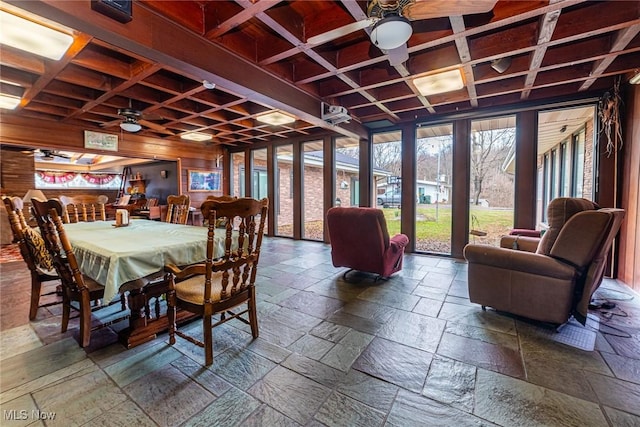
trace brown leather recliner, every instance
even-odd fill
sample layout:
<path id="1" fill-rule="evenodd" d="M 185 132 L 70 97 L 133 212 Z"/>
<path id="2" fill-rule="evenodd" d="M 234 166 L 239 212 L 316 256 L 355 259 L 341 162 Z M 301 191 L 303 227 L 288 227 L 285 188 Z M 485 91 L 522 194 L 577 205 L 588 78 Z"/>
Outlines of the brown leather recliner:
<path id="1" fill-rule="evenodd" d="M 536 246 L 534 238 L 520 238 L 514 243 L 515 235 L 504 239 L 500 248 L 487 245 L 470 244 L 465 247 L 464 255 L 468 262 L 468 279 L 469 295 L 472 302 L 539 321 L 560 325 L 566 322 L 572 315 L 584 325 L 591 297 L 602 281 L 607 255 L 624 217 L 624 210 L 610 208 L 594 209 L 585 204 L 582 211 L 576 210 L 570 215 L 565 215 L 566 222 L 557 230 L 550 228 Z M 557 208 L 560 203 L 573 205 L 572 200 L 564 198 L 552 207 Z M 524 250 L 513 250 L 513 245 Z M 552 218 L 550 205 L 550 223 Z"/>

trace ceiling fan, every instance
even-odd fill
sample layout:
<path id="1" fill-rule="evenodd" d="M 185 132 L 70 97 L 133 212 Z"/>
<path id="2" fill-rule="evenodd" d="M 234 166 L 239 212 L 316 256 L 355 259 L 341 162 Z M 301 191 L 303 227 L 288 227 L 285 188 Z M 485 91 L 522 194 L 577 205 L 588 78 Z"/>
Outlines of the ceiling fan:
<path id="1" fill-rule="evenodd" d="M 388 55 L 391 65 L 399 65 L 408 59 L 408 53 L 407 42 L 413 33 L 411 21 L 461 15 L 484 13 L 491 11 L 498 0 L 481 0 L 477 1 L 463 0 L 371 0 L 368 4 L 366 13 L 369 18 L 354 22 L 325 33 L 309 38 L 307 42 L 313 45 L 318 45 L 363 29 L 369 34 L 372 43 Z"/>
<path id="2" fill-rule="evenodd" d="M 40 161 L 54 161 L 56 157 L 64 159 L 68 159 L 72 158 L 68 155 L 54 150 L 42 149 L 38 149 L 33 151 L 33 155 L 38 157 Z"/>
<path id="3" fill-rule="evenodd" d="M 119 125 L 122 130 L 134 133 L 140 131 L 143 125 L 159 132 L 173 134 L 164 127 L 151 121 L 152 120 L 162 120 L 161 116 L 154 114 L 144 114 L 140 111 L 132 108 L 121 108 L 117 110 L 117 114 L 123 117 L 123 121 Z"/>

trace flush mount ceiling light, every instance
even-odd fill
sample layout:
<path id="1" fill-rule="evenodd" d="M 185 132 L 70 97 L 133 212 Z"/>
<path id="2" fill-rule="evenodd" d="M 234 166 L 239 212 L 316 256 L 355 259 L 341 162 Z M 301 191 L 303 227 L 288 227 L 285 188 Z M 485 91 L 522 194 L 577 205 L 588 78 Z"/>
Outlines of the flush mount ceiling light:
<path id="1" fill-rule="evenodd" d="M 14 109 L 20 104 L 21 98 L 16 96 L 0 93 L 0 108 L 3 109 L 13 110 Z"/>
<path id="2" fill-rule="evenodd" d="M 120 123 L 120 128 L 128 132 L 136 132 L 140 131 L 142 127 L 134 118 L 128 117 L 124 119 L 124 121 Z"/>
<path id="3" fill-rule="evenodd" d="M 17 16 L 4 11 L 0 11 L 0 25 L 3 29 L 0 32 L 0 44 L 9 46 L 54 60 L 59 60 L 66 52 L 73 42 L 72 36 L 42 25 Z"/>
<path id="4" fill-rule="evenodd" d="M 292 116 L 279 111 L 273 111 L 275 112 L 262 113 L 256 116 L 256 120 L 268 124 L 277 126 L 295 122 L 296 118 Z"/>
<path id="5" fill-rule="evenodd" d="M 457 69 L 416 78 L 412 81 L 420 93 L 424 96 L 428 96 L 458 90 L 464 88 L 464 82 L 461 73 L 459 69 Z"/>
<path id="6" fill-rule="evenodd" d="M 396 15 L 391 15 L 385 17 L 377 22 L 373 27 L 370 34 L 370 38 L 373 44 L 374 44 L 381 49 L 388 50 L 397 48 L 403 45 L 408 41 L 412 34 L 412 27 L 410 21 L 402 16 Z"/>
<path id="7" fill-rule="evenodd" d="M 214 137 L 213 136 L 209 134 L 198 132 L 192 132 L 184 134 L 183 134 L 179 137 L 182 139 L 201 142 L 202 141 L 206 141 L 210 140 Z"/>
<path id="8" fill-rule="evenodd" d="M 204 88 L 211 90 L 215 88 L 216 86 L 216 84 L 208 81 L 209 80 L 203 80 L 203 82 L 202 83 Z"/>

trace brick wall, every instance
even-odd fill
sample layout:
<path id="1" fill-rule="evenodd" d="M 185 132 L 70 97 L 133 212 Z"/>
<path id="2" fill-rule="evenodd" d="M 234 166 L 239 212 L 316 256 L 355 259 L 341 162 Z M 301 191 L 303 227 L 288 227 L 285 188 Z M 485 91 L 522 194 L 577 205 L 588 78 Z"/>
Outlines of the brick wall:
<path id="1" fill-rule="evenodd" d="M 592 200 L 593 198 L 593 169 L 594 165 L 593 160 L 594 138 L 594 124 L 593 120 L 589 120 L 586 124 L 585 135 L 584 171 L 583 186 L 583 197 Z"/>

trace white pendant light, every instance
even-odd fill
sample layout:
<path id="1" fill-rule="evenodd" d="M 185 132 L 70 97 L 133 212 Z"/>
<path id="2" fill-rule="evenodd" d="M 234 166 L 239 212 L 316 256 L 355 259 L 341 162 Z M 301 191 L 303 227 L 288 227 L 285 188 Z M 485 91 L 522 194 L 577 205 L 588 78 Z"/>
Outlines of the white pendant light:
<path id="1" fill-rule="evenodd" d="M 120 128 L 128 132 L 137 132 L 141 130 L 142 126 L 133 119 L 127 117 L 124 121 L 120 123 Z"/>
<path id="2" fill-rule="evenodd" d="M 374 26 L 370 34 L 371 41 L 379 48 L 385 50 L 389 50 L 397 48 L 406 43 L 412 35 L 412 29 L 410 21 L 402 16 L 396 15 L 391 15 L 379 20 Z"/>

